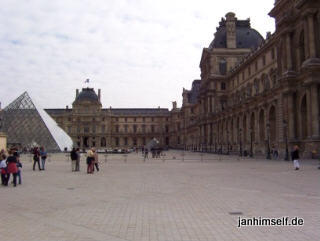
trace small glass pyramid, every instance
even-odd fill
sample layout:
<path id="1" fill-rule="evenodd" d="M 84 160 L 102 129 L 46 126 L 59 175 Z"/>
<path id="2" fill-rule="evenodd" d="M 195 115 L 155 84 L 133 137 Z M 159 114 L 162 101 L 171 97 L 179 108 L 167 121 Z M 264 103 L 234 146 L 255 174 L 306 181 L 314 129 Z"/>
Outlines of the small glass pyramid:
<path id="1" fill-rule="evenodd" d="M 35 104 L 30 97 L 27 92 L 25 92 L 16 99 L 0 112 L 1 123 L 0 130 L 7 134 L 7 145 L 30 149 L 34 146 L 43 146 L 48 151 L 62 151 L 66 148 L 70 150 L 73 144 L 72 140 L 43 109 L 36 105 Z"/>

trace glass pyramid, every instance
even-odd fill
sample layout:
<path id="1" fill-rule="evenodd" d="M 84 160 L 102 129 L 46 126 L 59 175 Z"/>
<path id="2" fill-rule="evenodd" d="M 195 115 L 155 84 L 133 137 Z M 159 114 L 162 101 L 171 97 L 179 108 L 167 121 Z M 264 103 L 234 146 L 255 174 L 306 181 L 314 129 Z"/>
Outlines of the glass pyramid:
<path id="1" fill-rule="evenodd" d="M 30 97 L 27 92 L 25 92 L 17 98 L 0 112 L 1 123 L 0 130 L 7 134 L 7 142 L 9 146 L 16 146 L 20 148 L 26 148 L 28 149 L 34 146 L 43 146 L 48 151 L 62 151 L 66 148 L 70 150 L 73 144 L 72 140 L 43 109 L 36 105 L 35 104 Z"/>

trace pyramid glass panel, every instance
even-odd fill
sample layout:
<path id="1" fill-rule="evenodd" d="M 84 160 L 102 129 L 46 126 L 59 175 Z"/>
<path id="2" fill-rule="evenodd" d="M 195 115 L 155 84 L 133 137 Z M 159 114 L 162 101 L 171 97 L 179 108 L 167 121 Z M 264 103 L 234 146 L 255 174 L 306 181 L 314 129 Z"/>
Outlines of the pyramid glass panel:
<path id="1" fill-rule="evenodd" d="M 63 151 L 65 148 L 70 149 L 72 146 L 72 140 L 57 124 L 43 109 L 38 107 L 30 97 L 27 92 L 25 92 L 16 99 L 3 110 L 0 112 L 1 120 L 1 125 L 0 127 L 1 131 L 7 134 L 8 141 L 8 145 L 14 146 L 30 148 L 33 146 L 42 146 L 49 151 Z"/>

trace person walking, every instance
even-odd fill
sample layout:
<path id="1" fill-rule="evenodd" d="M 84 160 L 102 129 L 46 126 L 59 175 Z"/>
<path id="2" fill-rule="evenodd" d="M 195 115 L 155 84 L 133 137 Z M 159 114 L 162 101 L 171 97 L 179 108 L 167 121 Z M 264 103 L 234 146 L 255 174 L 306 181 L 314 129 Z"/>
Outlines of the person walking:
<path id="1" fill-rule="evenodd" d="M 42 170 L 45 170 L 45 164 L 47 156 L 47 153 L 44 148 L 45 147 L 41 147 L 40 149 L 40 153 L 42 168 Z"/>
<path id="2" fill-rule="evenodd" d="M 17 160 L 16 155 L 14 155 L 12 150 L 10 150 L 9 153 L 9 155 L 6 162 L 7 164 L 7 170 L 8 174 L 7 179 L 7 184 L 9 183 L 10 175 L 11 173 L 13 176 L 13 184 L 15 188 L 16 186 L 16 181 L 18 169 L 17 166 Z"/>
<path id="3" fill-rule="evenodd" d="M 299 149 L 297 145 L 296 146 L 295 144 L 294 149 L 291 154 L 295 170 L 299 170 L 300 169 L 299 158 L 300 160 L 299 153 Z"/>
<path id="4" fill-rule="evenodd" d="M 33 167 L 33 171 L 35 171 L 36 162 L 38 165 L 39 171 L 41 171 L 40 163 L 40 159 L 39 156 L 40 158 L 40 153 L 38 147 L 35 147 L 33 151 L 33 161 L 34 159 Z"/>
<path id="5" fill-rule="evenodd" d="M 99 164 L 98 155 L 97 151 L 93 148 L 94 158 L 94 165 L 92 168 L 93 168 L 93 173 L 94 171 L 94 167 L 96 168 L 97 172 L 99 172 Z"/>
<path id="6" fill-rule="evenodd" d="M 75 148 L 73 148 L 70 154 L 71 160 L 71 162 L 72 172 L 76 171 L 76 163 L 78 156 Z"/>
<path id="7" fill-rule="evenodd" d="M 89 149 L 87 153 L 87 173 L 89 174 L 93 174 L 93 170 L 94 158 L 94 154 L 92 150 L 93 149 Z"/>
<path id="8" fill-rule="evenodd" d="M 77 158 L 76 162 L 75 171 L 80 171 L 80 163 L 81 155 L 80 150 L 78 147 L 76 150 Z"/>
<path id="9" fill-rule="evenodd" d="M 7 171 L 6 156 L 3 151 L 3 155 L 2 153 L 0 157 L 1 159 L 0 165 L 1 173 L 1 182 L 3 186 L 7 186 L 8 185 L 7 178 Z"/>
<path id="10" fill-rule="evenodd" d="M 13 154 L 16 156 L 17 160 L 17 166 L 18 172 L 17 170 L 18 183 L 21 184 L 22 184 L 22 177 L 21 173 L 22 169 L 22 163 L 20 161 L 20 157 L 18 153 L 16 152 Z"/>

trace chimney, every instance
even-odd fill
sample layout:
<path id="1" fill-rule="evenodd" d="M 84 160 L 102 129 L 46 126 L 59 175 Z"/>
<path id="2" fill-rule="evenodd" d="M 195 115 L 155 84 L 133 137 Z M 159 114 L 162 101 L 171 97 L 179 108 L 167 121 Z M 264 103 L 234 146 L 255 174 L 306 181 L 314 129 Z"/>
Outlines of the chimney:
<path id="1" fill-rule="evenodd" d="M 76 99 L 78 97 L 79 93 L 79 89 L 76 89 Z"/>
<path id="2" fill-rule="evenodd" d="M 98 89 L 98 98 L 101 103 L 101 89 Z"/>
<path id="3" fill-rule="evenodd" d="M 174 101 L 172 103 L 172 109 L 176 109 L 177 107 L 177 103 L 178 102 Z"/>
<path id="4" fill-rule="evenodd" d="M 236 24 L 237 18 L 236 18 L 234 13 L 230 12 L 226 14 L 226 32 L 227 44 L 227 48 L 236 48 Z"/>

